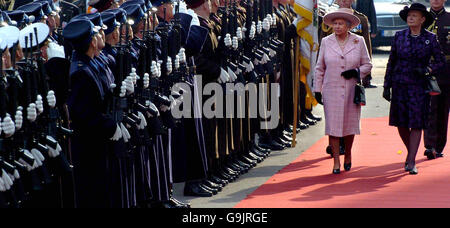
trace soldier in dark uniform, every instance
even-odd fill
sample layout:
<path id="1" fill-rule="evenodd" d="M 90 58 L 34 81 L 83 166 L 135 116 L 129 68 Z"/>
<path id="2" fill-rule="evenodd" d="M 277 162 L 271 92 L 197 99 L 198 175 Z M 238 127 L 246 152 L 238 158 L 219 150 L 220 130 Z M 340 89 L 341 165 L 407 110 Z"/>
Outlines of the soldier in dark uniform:
<path id="1" fill-rule="evenodd" d="M 55 2 L 56 6 L 57 6 L 61 9 L 60 16 L 60 22 L 62 27 L 66 27 L 64 26 L 74 17 L 82 13 L 81 9 L 72 3 L 65 1 L 61 0 Z"/>
<path id="2" fill-rule="evenodd" d="M 439 86 L 441 90 L 441 94 L 436 96 L 431 96 L 431 111 L 429 121 L 429 127 L 424 132 L 425 147 L 426 147 L 425 155 L 430 159 L 443 156 L 443 151 L 447 141 L 447 133 L 450 102 L 450 13 L 445 10 L 444 6 L 445 0 L 432 0 L 430 12 L 434 19 L 433 24 L 428 27 L 428 30 L 436 34 L 442 50 L 446 58 L 446 66 L 444 70 L 436 75 Z"/>
<path id="3" fill-rule="evenodd" d="M 74 50 L 70 69 L 71 93 L 68 102 L 69 111 L 72 119 L 72 126 L 75 133 L 72 139 L 72 150 L 75 181 L 75 188 L 77 203 L 76 207 L 110 207 L 111 200 L 108 187 L 112 183 L 108 183 L 109 177 L 109 171 L 106 163 L 109 151 L 107 147 L 109 140 L 118 140 L 122 132 L 120 128 L 113 118 L 104 113 L 105 108 L 105 91 L 108 89 L 103 85 L 99 74 L 99 70 L 94 62 L 95 54 L 97 50 L 97 31 L 89 20 L 75 20 L 67 25 L 63 31 L 64 38 L 72 45 Z"/>

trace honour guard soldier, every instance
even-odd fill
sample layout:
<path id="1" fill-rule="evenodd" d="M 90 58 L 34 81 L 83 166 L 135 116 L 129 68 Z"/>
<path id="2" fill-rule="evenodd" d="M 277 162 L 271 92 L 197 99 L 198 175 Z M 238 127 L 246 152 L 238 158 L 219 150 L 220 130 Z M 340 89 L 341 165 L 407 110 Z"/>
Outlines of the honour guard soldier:
<path id="1" fill-rule="evenodd" d="M 450 14 L 444 7 L 445 0 L 430 0 L 431 6 L 430 12 L 434 19 L 433 23 L 428 28 L 428 30 L 436 34 L 442 50 L 446 58 L 446 65 L 443 71 L 435 75 L 442 94 L 431 97 L 431 112 L 429 120 L 430 125 L 424 132 L 425 147 L 426 147 L 425 155 L 430 159 L 443 156 L 443 151 L 447 141 L 447 134 L 450 100 Z"/>
<path id="2" fill-rule="evenodd" d="M 75 182 L 75 188 L 77 203 L 76 207 L 109 207 L 111 201 L 108 188 L 109 172 L 106 162 L 108 154 L 107 145 L 109 140 L 119 140 L 122 135 L 122 130 L 112 118 L 104 113 L 105 88 L 102 83 L 99 77 L 99 71 L 94 62 L 95 54 L 97 50 L 97 35 L 98 31 L 89 20 L 74 20 L 67 25 L 63 31 L 64 38 L 72 45 L 74 50 L 70 69 L 71 89 L 71 93 L 68 101 L 68 105 L 72 121 L 72 126 L 75 133 L 72 139 L 72 148 Z"/>

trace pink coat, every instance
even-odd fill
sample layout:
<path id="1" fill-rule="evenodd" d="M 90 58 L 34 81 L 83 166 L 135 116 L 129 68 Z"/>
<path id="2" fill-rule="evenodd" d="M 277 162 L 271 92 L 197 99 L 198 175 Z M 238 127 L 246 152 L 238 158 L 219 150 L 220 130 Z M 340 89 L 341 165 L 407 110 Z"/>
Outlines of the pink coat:
<path id="1" fill-rule="evenodd" d="M 341 76 L 341 72 L 359 67 L 362 79 L 370 73 L 372 66 L 365 42 L 363 37 L 351 33 L 343 52 L 339 46 L 336 36 L 332 34 L 322 39 L 320 51 L 315 70 L 314 87 L 314 92 L 322 92 L 324 106 L 326 125 L 325 130 L 325 134 L 337 137 L 341 137 L 351 135 L 360 134 L 360 124 L 361 106 L 357 105 L 353 103 L 354 95 L 354 90 L 357 80 L 353 79 L 347 80 Z"/>

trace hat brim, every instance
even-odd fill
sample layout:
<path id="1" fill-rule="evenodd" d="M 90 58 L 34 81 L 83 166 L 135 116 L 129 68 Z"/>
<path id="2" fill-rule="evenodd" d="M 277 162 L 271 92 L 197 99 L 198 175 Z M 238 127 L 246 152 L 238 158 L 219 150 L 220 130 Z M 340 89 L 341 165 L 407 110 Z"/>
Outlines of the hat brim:
<path id="1" fill-rule="evenodd" d="M 434 19 L 430 12 L 429 12 L 426 10 L 414 8 L 411 8 L 409 7 L 404 9 L 399 12 L 399 16 L 406 22 L 407 22 L 407 18 L 409 11 L 413 10 L 421 12 L 426 18 L 426 20 L 423 25 L 425 28 L 431 25 L 432 24 Z"/>
<path id="2" fill-rule="evenodd" d="M 359 18 L 357 16 L 342 12 L 333 12 L 326 14 L 323 19 L 324 23 L 329 26 L 331 27 L 333 25 L 333 21 L 336 19 L 343 19 L 349 21 L 351 24 L 351 28 L 349 29 L 352 29 L 357 26 L 361 23 Z"/>

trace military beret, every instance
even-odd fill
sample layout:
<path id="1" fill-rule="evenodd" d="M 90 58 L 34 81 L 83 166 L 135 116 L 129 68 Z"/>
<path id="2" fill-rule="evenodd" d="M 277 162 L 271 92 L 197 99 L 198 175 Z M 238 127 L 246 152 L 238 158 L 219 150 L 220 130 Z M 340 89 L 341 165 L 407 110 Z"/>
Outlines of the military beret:
<path id="1" fill-rule="evenodd" d="M 34 16 L 35 18 L 35 20 L 33 21 L 37 22 L 41 20 L 44 16 L 44 14 L 42 10 L 42 5 L 39 3 L 30 3 L 17 8 L 17 10 L 21 10 L 25 12 L 28 16 Z"/>
<path id="2" fill-rule="evenodd" d="M 127 12 L 127 17 L 130 19 L 134 20 L 134 24 L 136 25 L 137 24 L 141 21 L 141 19 L 145 17 L 144 13 L 140 6 L 138 5 L 129 5 L 122 8 Z"/>
<path id="3" fill-rule="evenodd" d="M 185 2 L 188 7 L 189 8 L 194 9 L 202 5 L 205 1 L 206 0 L 185 0 Z"/>
<path id="4" fill-rule="evenodd" d="M 71 21 L 67 24 L 63 30 L 63 35 L 65 39 L 66 40 L 70 42 L 74 47 L 77 47 L 78 45 L 83 46 L 87 45 L 91 42 L 94 35 L 98 32 L 91 21 L 81 18 L 80 19 L 76 19 Z"/>
<path id="5" fill-rule="evenodd" d="M 115 14 L 116 18 L 116 20 L 120 23 L 126 23 L 127 19 L 127 13 L 124 9 L 120 8 L 115 8 L 117 9 L 109 9 L 103 12 L 110 12 Z"/>
<path id="6" fill-rule="evenodd" d="M 113 32 L 115 28 L 119 26 L 120 25 L 117 21 L 116 19 L 116 15 L 112 12 L 102 12 L 101 15 L 103 22 L 108 28 L 105 30 L 104 31 L 105 35 L 107 35 Z"/>
<path id="7" fill-rule="evenodd" d="M 169 3 L 173 3 L 173 1 L 171 0 L 151 0 L 152 5 L 156 7 L 158 7 L 164 4 Z"/>

